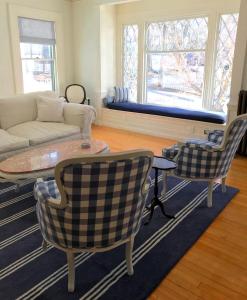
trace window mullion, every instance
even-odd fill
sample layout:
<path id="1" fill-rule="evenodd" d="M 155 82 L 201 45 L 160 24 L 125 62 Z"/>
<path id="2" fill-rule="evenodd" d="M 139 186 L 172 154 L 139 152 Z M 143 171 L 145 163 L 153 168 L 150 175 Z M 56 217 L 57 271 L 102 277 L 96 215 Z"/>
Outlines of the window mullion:
<path id="1" fill-rule="evenodd" d="M 145 74 L 144 76 L 145 70 L 145 54 L 143 50 L 145 46 L 145 26 L 142 22 L 138 24 L 139 32 L 138 51 L 139 55 L 138 56 L 138 70 L 137 89 L 137 102 L 142 103 L 144 103 L 145 99 L 145 92 L 144 94 L 145 86 Z"/>
<path id="2" fill-rule="evenodd" d="M 203 101 L 203 108 L 209 110 L 213 109 L 212 108 L 213 91 L 214 83 L 214 70 L 216 57 L 215 53 L 216 53 L 217 42 L 219 17 L 217 13 L 216 13 L 209 15 L 208 28 L 208 40 L 206 50 L 205 72 L 204 80 Z"/>

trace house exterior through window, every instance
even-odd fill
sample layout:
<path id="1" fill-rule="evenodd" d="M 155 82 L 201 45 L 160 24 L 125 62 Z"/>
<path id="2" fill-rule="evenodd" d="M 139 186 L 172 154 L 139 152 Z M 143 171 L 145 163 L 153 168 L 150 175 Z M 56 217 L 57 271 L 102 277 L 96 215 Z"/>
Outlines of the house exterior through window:
<path id="1" fill-rule="evenodd" d="M 210 20 L 208 16 L 188 18 L 183 18 L 175 20 L 152 22 L 146 23 L 144 27 L 129 24 L 123 25 L 122 52 L 123 63 L 122 72 L 122 84 L 130 88 L 133 100 L 142 103 L 149 103 L 157 105 L 170 106 L 193 109 L 205 109 L 220 112 L 226 112 L 228 103 L 230 98 L 231 78 L 238 21 L 238 14 L 229 14 L 219 15 L 214 27 L 208 25 Z M 144 45 L 138 44 L 140 36 L 140 27 L 145 28 L 142 33 Z M 141 54 L 143 58 L 143 64 L 138 66 L 139 57 Z M 214 42 L 209 45 L 209 35 L 214 37 Z M 138 90 L 143 90 L 139 94 Z"/>
<path id="2" fill-rule="evenodd" d="M 56 48 L 55 29 L 54 22 L 50 21 L 41 20 L 19 17 L 18 19 L 20 43 L 21 63 L 22 68 L 23 88 L 25 93 L 29 92 L 47 90 L 55 90 L 57 82 L 56 65 Z"/>

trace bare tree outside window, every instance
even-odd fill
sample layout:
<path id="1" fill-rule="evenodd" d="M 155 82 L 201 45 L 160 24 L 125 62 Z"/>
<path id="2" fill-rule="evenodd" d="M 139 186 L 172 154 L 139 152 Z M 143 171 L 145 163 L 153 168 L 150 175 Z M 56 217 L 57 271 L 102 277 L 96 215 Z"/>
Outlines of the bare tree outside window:
<path id="1" fill-rule="evenodd" d="M 137 102 L 138 70 L 138 25 L 125 25 L 123 29 L 123 85 L 129 89 L 129 99 L 134 102 Z"/>
<path id="2" fill-rule="evenodd" d="M 188 19 L 172 21 L 153 23 L 148 24 L 146 36 L 146 62 L 147 66 L 146 73 L 146 101 L 157 105 L 176 106 L 190 108 L 202 108 L 204 81 L 205 55 L 208 33 L 208 18 L 194 18 Z"/>

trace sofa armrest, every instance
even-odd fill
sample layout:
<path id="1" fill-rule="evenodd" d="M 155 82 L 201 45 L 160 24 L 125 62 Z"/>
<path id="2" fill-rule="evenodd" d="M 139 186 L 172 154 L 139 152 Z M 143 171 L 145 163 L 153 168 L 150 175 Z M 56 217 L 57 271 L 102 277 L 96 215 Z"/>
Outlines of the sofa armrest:
<path id="1" fill-rule="evenodd" d="M 80 127 L 80 129 L 82 134 L 82 138 L 90 138 L 91 136 L 91 127 L 96 117 L 96 111 L 92 106 L 73 103 L 65 103 L 64 106 L 64 119 L 66 124 L 73 125 Z"/>

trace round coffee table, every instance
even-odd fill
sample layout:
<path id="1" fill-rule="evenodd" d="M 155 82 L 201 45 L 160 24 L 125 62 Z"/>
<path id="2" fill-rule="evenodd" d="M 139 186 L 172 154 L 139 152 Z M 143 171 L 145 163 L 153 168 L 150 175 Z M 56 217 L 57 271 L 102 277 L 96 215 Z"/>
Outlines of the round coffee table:
<path id="1" fill-rule="evenodd" d="M 90 140 L 90 147 L 85 149 L 81 148 L 83 140 L 79 139 L 77 140 L 71 140 L 39 147 L 31 150 L 24 151 L 9 158 L 1 162 L 0 163 L 0 181 L 8 181 L 18 183 L 19 179 L 20 180 L 31 178 L 45 177 L 54 176 L 54 169 L 57 163 L 63 160 L 75 157 L 86 155 L 92 155 L 109 152 L 109 147 L 105 142 L 98 140 Z"/>

